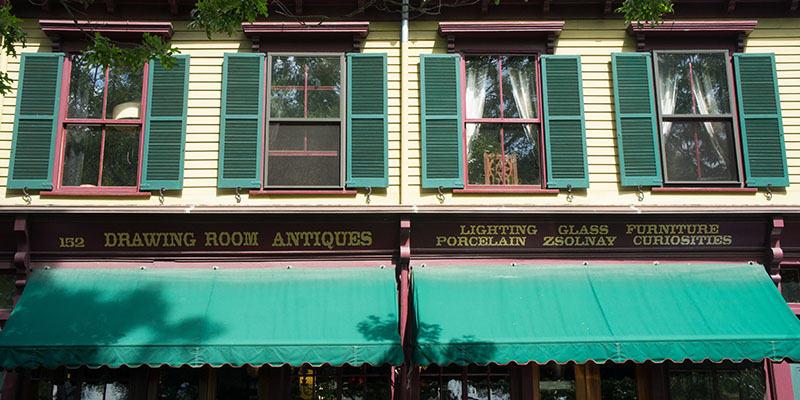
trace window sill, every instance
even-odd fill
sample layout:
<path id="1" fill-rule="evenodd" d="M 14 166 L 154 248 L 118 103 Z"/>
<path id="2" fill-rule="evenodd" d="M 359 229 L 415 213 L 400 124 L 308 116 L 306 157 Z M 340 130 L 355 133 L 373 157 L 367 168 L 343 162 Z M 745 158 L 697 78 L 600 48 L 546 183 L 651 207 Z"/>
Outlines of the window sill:
<path id="1" fill-rule="evenodd" d="M 358 190 L 340 190 L 336 189 L 324 190 L 296 190 L 292 189 L 288 190 L 267 189 L 265 190 L 250 190 L 249 195 L 335 195 L 356 195 Z"/>
<path id="2" fill-rule="evenodd" d="M 750 193 L 758 192 L 758 188 L 744 187 L 746 188 L 738 187 L 719 188 L 701 187 L 652 187 L 651 190 L 653 192 L 728 192 L 739 193 L 743 192 Z"/>
<path id="3" fill-rule="evenodd" d="M 510 194 L 559 194 L 560 190 L 558 189 L 546 189 L 536 186 L 503 187 L 493 186 L 473 186 L 462 189 L 453 189 L 453 194 L 487 193 Z"/>
<path id="4" fill-rule="evenodd" d="M 60 189 L 49 191 L 40 191 L 40 196 L 100 196 L 105 197 L 109 196 L 120 197 L 147 197 L 151 196 L 151 192 L 145 191 L 136 191 L 132 190 L 128 191 L 121 191 L 105 190 L 94 188 L 89 190 L 83 189 Z"/>

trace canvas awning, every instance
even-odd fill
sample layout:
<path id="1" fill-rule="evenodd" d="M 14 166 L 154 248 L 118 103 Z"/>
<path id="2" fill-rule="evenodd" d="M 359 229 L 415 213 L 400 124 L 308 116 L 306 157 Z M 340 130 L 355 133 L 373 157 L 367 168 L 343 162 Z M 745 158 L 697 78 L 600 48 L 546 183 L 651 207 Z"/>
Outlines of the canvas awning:
<path id="1" fill-rule="evenodd" d="M 333 365 L 390 364 L 398 365 L 404 361 L 398 331 L 396 283 L 393 268 L 295 268 L 291 269 L 58 269 L 33 271 L 21 297 L 0 336 L 0 366 L 7 368 L 24 367 L 132 366 L 231 365 L 329 364 Z"/>
<path id="2" fill-rule="evenodd" d="M 413 290 L 417 337 L 414 352 L 415 361 L 421 365 L 437 364 L 557 362 L 654 361 L 702 361 L 782 359 L 800 359 L 800 322 L 790 310 L 762 266 L 755 264 L 662 264 L 495 266 L 459 267 L 418 267 L 413 269 Z"/>

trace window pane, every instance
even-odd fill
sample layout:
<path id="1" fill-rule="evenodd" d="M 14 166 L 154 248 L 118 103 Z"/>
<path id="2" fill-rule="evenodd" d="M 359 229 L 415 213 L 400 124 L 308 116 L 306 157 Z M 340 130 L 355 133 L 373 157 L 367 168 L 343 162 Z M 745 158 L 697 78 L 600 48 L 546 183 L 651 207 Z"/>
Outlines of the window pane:
<path id="1" fill-rule="evenodd" d="M 602 400 L 637 400 L 636 372 L 634 363 L 618 364 L 614 364 L 608 363 L 600 366 L 601 386 Z"/>
<path id="2" fill-rule="evenodd" d="M 371 377 L 367 378 L 366 387 L 366 397 L 364 397 L 364 400 L 373 400 L 390 399 L 391 397 L 390 389 L 388 379 L 383 376 L 379 377 Z"/>
<path id="3" fill-rule="evenodd" d="M 105 400 L 129 400 L 129 387 L 127 383 L 121 382 L 111 382 L 106 384 L 105 390 Z"/>
<path id="4" fill-rule="evenodd" d="M 8 274 L 0 274 L 0 309 L 10 309 L 14 306 L 13 302 L 15 291 L 15 284 L 16 276 L 12 273 Z"/>
<path id="5" fill-rule="evenodd" d="M 161 374 L 159 399 L 166 400 L 194 400 L 198 399 L 199 389 L 199 374 L 202 370 L 197 370 L 186 367 L 181 368 L 161 368 Z"/>
<path id="6" fill-rule="evenodd" d="M 82 386 L 80 400 L 103 400 L 104 398 L 105 384 L 101 382 L 93 382 L 91 383 L 84 383 Z"/>
<path id="7" fill-rule="evenodd" d="M 658 77 L 657 82 L 659 86 L 661 110 L 663 114 L 730 114 L 730 98 L 727 71 L 728 55 L 721 53 L 657 53 Z"/>
<path id="8" fill-rule="evenodd" d="M 462 400 L 463 389 L 463 385 L 461 379 L 451 378 L 453 379 L 445 379 L 446 384 L 445 393 L 445 399 L 450 400 Z"/>
<path id="9" fill-rule="evenodd" d="M 737 181 L 737 166 L 731 122 L 662 122 L 662 136 L 667 164 L 667 179 L 673 181 Z"/>
<path id="10" fill-rule="evenodd" d="M 140 118 L 141 109 L 141 101 L 143 86 L 143 68 L 134 71 L 126 68 L 116 67 L 109 70 L 108 95 L 106 114 L 106 119 L 136 119 Z"/>
<path id="11" fill-rule="evenodd" d="M 420 400 L 440 400 L 439 391 L 439 380 L 438 375 L 434 376 L 428 376 L 422 375 L 420 378 Z"/>
<path id="12" fill-rule="evenodd" d="M 139 140 L 140 126 L 106 126 L 106 140 L 103 155 L 103 169 L 102 186 L 136 186 L 138 167 L 139 145 Z"/>
<path id="13" fill-rule="evenodd" d="M 491 376 L 491 400 L 511 400 L 510 389 L 510 382 L 508 376 Z"/>
<path id="14" fill-rule="evenodd" d="M 67 117 L 70 118 L 101 118 L 105 85 L 105 69 L 101 66 L 92 65 L 84 61 L 81 56 L 74 56 L 72 59 Z"/>
<path id="15" fill-rule="evenodd" d="M 574 365 L 561 365 L 551 363 L 539 367 L 541 400 L 575 400 L 575 386 Z"/>
<path id="16" fill-rule="evenodd" d="M 513 57 L 501 56 L 500 60 L 502 72 L 503 88 L 503 118 L 516 118 L 533 119 L 537 118 L 535 57 Z"/>
<path id="17" fill-rule="evenodd" d="M 712 396 L 713 390 L 713 379 L 710 371 L 674 371 L 670 373 L 670 400 L 713 400 Z"/>
<path id="18" fill-rule="evenodd" d="M 62 179 L 62 186 L 94 186 L 98 184 L 99 169 L 102 138 L 101 126 L 73 125 L 66 126 L 66 139 L 64 157 L 64 165 Z"/>
<path id="19" fill-rule="evenodd" d="M 468 385 L 467 388 L 468 391 L 467 396 L 468 399 L 484 400 L 488 400 L 489 396 L 489 384 L 487 376 L 470 376 L 467 380 Z"/>
<path id="20" fill-rule="evenodd" d="M 340 186 L 340 124 L 323 124 L 305 125 L 272 123 L 269 127 L 267 174 L 267 186 Z"/>
<path id="21" fill-rule="evenodd" d="M 501 150 L 501 137 L 499 124 L 476 124 L 466 123 L 468 171 L 468 184 L 491 185 L 502 185 L 502 167 L 500 158 Z"/>
<path id="22" fill-rule="evenodd" d="M 465 98 L 466 106 L 466 118 L 500 118 L 500 96 L 498 80 L 498 58 L 495 56 L 473 56 L 469 57 L 465 57 L 466 81 L 466 94 Z"/>
<path id="23" fill-rule="evenodd" d="M 503 124 L 503 132 L 506 168 L 506 179 L 505 183 L 508 185 L 537 185 L 541 184 L 540 174 L 539 139 L 539 124 Z"/>
<path id="24" fill-rule="evenodd" d="M 340 118 L 341 88 L 341 62 L 339 57 L 309 57 L 277 56 L 272 58 L 272 63 L 270 97 L 270 118 Z"/>
<path id="25" fill-rule="evenodd" d="M 781 278 L 781 292 L 785 300 L 792 303 L 800 303 L 800 269 L 788 269 L 782 268 L 780 272 Z"/>
<path id="26" fill-rule="evenodd" d="M 216 400 L 258 400 L 257 384 L 258 380 L 258 369 L 250 367 L 232 368 L 234 367 L 226 366 L 216 370 L 217 377 L 216 382 Z"/>
<path id="27" fill-rule="evenodd" d="M 766 381 L 764 372 L 760 364 L 752 364 L 747 366 L 738 373 L 738 378 L 741 395 L 741 400 L 761 400 L 765 398 L 766 392 Z"/>

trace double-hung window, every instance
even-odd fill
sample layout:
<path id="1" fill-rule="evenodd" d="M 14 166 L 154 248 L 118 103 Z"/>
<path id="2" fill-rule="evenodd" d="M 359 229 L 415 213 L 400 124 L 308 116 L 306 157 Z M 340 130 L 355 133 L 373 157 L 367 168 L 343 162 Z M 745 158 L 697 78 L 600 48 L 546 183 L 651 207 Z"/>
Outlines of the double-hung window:
<path id="1" fill-rule="evenodd" d="M 440 34 L 448 39 L 450 54 L 422 55 L 420 65 L 421 96 L 420 101 L 422 151 L 421 158 L 421 182 L 424 189 L 458 189 L 467 192 L 519 192 L 566 188 L 585 188 L 589 186 L 580 57 L 572 55 L 543 55 L 553 51 L 553 43 L 563 27 L 564 22 L 443 22 L 439 24 Z M 502 45 L 498 46 L 497 35 L 503 35 Z"/>
<path id="2" fill-rule="evenodd" d="M 171 70 L 153 62 L 134 70 L 117 67 L 108 68 L 90 63 L 77 50 L 70 53 L 22 53 L 12 148 L 7 187 L 11 189 L 36 189 L 53 190 L 45 193 L 77 195 L 131 194 L 151 190 L 177 190 L 182 188 L 189 59 L 187 55 L 178 55 Z M 41 21 L 44 30 L 56 38 L 63 26 L 73 27 L 74 21 Z M 109 22 L 112 28 L 125 29 L 127 22 Z M 152 23 L 155 28 L 171 31 L 169 24 Z M 80 49 L 82 45 L 70 42 L 61 46 Z M 94 28 L 94 23 L 86 22 L 87 29 Z"/>
<path id="3" fill-rule="evenodd" d="M 780 187 L 789 185 L 774 54 L 733 53 L 723 46 L 717 49 L 659 50 L 637 53 L 615 53 L 612 57 L 617 138 L 622 186 L 654 186 L 699 188 L 710 187 Z"/>

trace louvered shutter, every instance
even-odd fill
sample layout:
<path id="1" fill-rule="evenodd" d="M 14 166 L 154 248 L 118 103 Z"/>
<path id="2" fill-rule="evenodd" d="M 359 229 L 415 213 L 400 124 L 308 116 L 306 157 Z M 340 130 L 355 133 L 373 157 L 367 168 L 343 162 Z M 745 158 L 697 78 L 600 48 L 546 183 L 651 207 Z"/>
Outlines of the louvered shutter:
<path id="1" fill-rule="evenodd" d="M 183 186 L 183 178 L 189 71 L 190 59 L 188 55 L 177 55 L 175 64 L 172 70 L 166 69 L 158 62 L 150 62 L 148 90 L 142 170 L 142 181 L 140 186 L 142 190 L 180 190 Z"/>
<path id="2" fill-rule="evenodd" d="M 58 125 L 62 70 L 64 55 L 59 53 L 23 53 L 21 59 L 15 118 L 13 131 L 12 146 L 7 185 L 7 189 L 53 189 L 52 177 L 55 142 Z"/>
<path id="3" fill-rule="evenodd" d="M 613 53 L 612 64 L 616 118 L 617 139 L 621 180 L 621 186 L 660 186 L 662 182 L 655 109 L 651 57 L 651 53 Z"/>
<path id="4" fill-rule="evenodd" d="M 463 188 L 463 141 L 461 133 L 461 105 L 459 75 L 460 56 L 449 55 L 420 55 L 422 142 L 422 188 Z"/>
<path id="5" fill-rule="evenodd" d="M 774 54 L 734 54 L 739 117 L 746 181 L 746 185 L 752 187 L 763 187 L 769 185 L 776 187 L 788 186 L 789 182 L 782 121 Z"/>
<path id="6" fill-rule="evenodd" d="M 388 187 L 388 164 L 387 59 L 387 54 L 359 54 L 348 54 L 347 107 L 347 176 L 346 187 Z"/>
<path id="7" fill-rule="evenodd" d="M 229 53 L 224 56 L 223 78 L 218 181 L 218 188 L 260 188 L 261 180 L 263 145 L 262 138 L 263 118 L 264 64 L 264 53 Z"/>
<path id="8" fill-rule="evenodd" d="M 573 188 L 585 188 L 589 187 L 581 73 L 580 56 L 544 55 L 541 62 L 542 76 L 543 96 L 548 188 L 566 188 L 569 184 Z"/>

